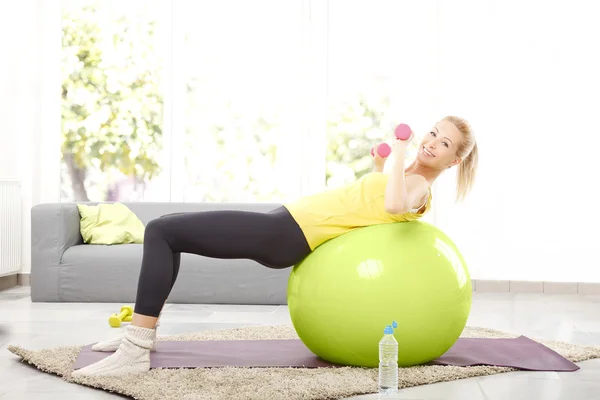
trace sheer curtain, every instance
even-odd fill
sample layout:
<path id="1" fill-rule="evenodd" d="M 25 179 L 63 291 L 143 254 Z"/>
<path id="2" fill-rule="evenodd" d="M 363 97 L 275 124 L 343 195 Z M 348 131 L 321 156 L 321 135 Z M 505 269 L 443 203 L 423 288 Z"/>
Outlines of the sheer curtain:
<path id="1" fill-rule="evenodd" d="M 21 0 L 23 1 L 2 3 L 0 14 L 0 40 L 2 51 L 2 60 L 0 68 L 0 119 L 2 123 L 0 134 L 0 177 L 21 181 L 22 209 L 22 273 L 29 273 L 31 245 L 30 224 L 31 207 L 39 203 L 59 201 L 60 179 L 59 171 L 60 153 L 60 2 L 48 2 L 40 0 Z"/>

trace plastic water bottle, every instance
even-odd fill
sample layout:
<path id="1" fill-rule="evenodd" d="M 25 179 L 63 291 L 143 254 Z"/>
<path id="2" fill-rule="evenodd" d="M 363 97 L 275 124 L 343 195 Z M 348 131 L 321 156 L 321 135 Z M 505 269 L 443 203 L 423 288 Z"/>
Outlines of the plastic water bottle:
<path id="1" fill-rule="evenodd" d="M 397 393 L 398 389 L 398 344 L 393 335 L 393 329 L 397 327 L 396 321 L 393 321 L 392 325 L 385 326 L 384 335 L 379 344 L 379 393 L 387 395 L 392 395 Z"/>

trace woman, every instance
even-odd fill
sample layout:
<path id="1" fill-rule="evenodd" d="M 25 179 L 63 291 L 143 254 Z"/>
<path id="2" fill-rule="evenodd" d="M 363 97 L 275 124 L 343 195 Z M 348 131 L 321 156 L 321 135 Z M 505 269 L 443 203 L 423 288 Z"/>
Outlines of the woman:
<path id="1" fill-rule="evenodd" d="M 458 117 L 448 116 L 437 123 L 421 142 L 416 159 L 408 168 L 404 168 L 406 150 L 411 140 L 396 140 L 393 145 L 395 162 L 389 176 L 382 173 L 385 160 L 375 154 L 375 170 L 350 185 L 303 198 L 266 213 L 239 211 L 212 211 L 167 215 L 149 222 L 145 231 L 143 257 L 137 292 L 134 314 L 123 338 L 96 344 L 93 349 L 97 351 L 115 351 L 115 353 L 101 361 L 74 372 L 73 376 L 104 376 L 147 372 L 150 368 L 150 352 L 154 348 L 158 318 L 177 277 L 182 252 L 217 258 L 243 258 L 252 259 L 270 268 L 285 268 L 295 265 L 322 243 L 358 227 L 386 223 L 416 220 L 429 210 L 431 202 L 431 186 L 441 173 L 454 166 L 458 166 L 457 196 L 463 199 L 473 182 L 477 165 L 478 153 L 474 137 L 467 122 Z"/>

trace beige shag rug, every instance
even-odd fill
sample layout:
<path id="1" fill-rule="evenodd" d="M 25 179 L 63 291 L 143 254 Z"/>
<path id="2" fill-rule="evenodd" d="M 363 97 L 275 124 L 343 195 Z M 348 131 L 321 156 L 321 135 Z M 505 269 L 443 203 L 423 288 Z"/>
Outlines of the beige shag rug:
<path id="1" fill-rule="evenodd" d="M 237 400 L 266 400 L 270 399 L 305 400 L 320 400 L 341 399 L 352 396 L 377 392 L 377 369 L 369 369 L 352 367 L 307 369 L 301 368 L 248 368 L 234 367 L 203 369 L 153 369 L 149 373 L 136 376 L 84 378 L 76 379 L 71 378 L 71 367 L 83 346 L 65 347 L 33 351 L 10 345 L 8 350 L 42 371 L 61 376 L 66 381 L 114 392 L 141 400 L 167 399 L 188 400 L 195 399 L 218 400 L 226 399 Z M 420 366 L 399 369 L 399 384 L 401 388 L 501 373 L 516 370 L 511 368 L 482 366 L 470 367 L 436 366 Z M 206 331 L 189 334 L 159 337 L 159 340 L 240 340 L 298 339 L 292 326 L 260 326 L 216 331 Z M 600 357 L 600 347 L 575 345 L 561 342 L 537 340 L 573 362 L 577 362 Z M 519 336 L 488 329 L 466 327 L 461 337 L 506 338 Z"/>

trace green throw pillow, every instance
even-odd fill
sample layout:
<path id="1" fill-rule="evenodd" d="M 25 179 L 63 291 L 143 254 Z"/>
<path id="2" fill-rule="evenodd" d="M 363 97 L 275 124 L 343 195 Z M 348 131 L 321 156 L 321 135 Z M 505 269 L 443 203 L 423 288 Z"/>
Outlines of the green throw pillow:
<path id="1" fill-rule="evenodd" d="M 143 243 L 144 233 L 145 228 L 143 224 L 131 210 L 123 204 L 119 203 L 114 203 L 110 204 L 100 204 L 96 206 L 78 205 L 79 212 L 81 217 L 80 226 L 81 234 L 85 243 L 90 244 L 112 244 Z"/>

